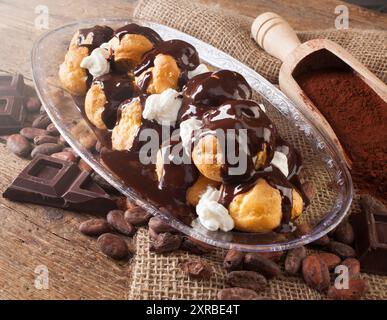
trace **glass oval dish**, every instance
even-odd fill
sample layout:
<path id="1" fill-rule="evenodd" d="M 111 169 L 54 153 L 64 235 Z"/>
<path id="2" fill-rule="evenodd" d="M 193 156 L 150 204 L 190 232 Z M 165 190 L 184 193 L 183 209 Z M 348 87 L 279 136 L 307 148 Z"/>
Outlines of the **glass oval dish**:
<path id="1" fill-rule="evenodd" d="M 353 194 L 352 180 L 345 163 L 319 123 L 315 123 L 309 115 L 302 112 L 282 93 L 256 72 L 223 52 L 189 35 L 165 26 L 149 22 L 135 20 L 128 18 L 111 18 L 80 21 L 62 26 L 43 35 L 35 44 L 32 51 L 32 72 L 37 91 L 45 109 L 55 125 L 68 143 L 97 173 L 118 190 L 154 216 L 158 217 L 183 233 L 211 245 L 223 248 L 233 248 L 244 251 L 276 251 L 285 250 L 309 243 L 321 237 L 336 227 L 344 217 L 350 206 Z M 297 148 L 301 153 L 304 163 L 301 178 L 313 186 L 315 195 L 310 205 L 301 216 L 301 222 L 310 222 L 314 227 L 310 233 L 302 236 L 280 237 L 273 239 L 262 234 L 235 232 L 208 231 L 198 224 L 188 225 L 161 210 L 155 205 L 147 202 L 140 193 L 124 183 L 100 162 L 97 156 L 88 150 L 87 145 L 93 139 L 94 133 L 83 118 L 72 97 L 62 89 L 58 76 L 58 68 L 63 59 L 72 36 L 78 29 L 104 23 L 114 28 L 133 22 L 153 28 L 165 40 L 174 38 L 186 41 L 194 46 L 198 51 L 202 61 L 216 68 L 234 70 L 243 75 L 256 93 L 255 98 L 265 105 L 268 115 L 276 125 L 281 135 Z"/>

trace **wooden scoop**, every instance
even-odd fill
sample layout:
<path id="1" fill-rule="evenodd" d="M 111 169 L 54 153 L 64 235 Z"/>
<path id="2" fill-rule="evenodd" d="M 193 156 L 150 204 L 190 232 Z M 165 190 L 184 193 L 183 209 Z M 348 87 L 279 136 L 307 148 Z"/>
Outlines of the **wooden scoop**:
<path id="1" fill-rule="evenodd" d="M 279 75 L 279 82 L 280 88 L 303 112 L 308 114 L 321 124 L 342 155 L 346 162 L 348 167 L 351 168 L 352 163 L 338 139 L 335 133 L 327 121 L 317 108 L 301 89 L 295 79 L 299 74 L 312 69 L 312 70 L 335 67 L 349 67 L 371 88 L 384 100 L 387 101 L 387 92 L 385 84 L 374 75 L 370 71 L 343 48 L 330 40 L 322 39 L 314 39 L 301 44 L 295 32 L 287 22 L 277 14 L 271 12 L 267 12 L 258 16 L 253 23 L 251 29 L 252 35 L 256 42 L 269 54 L 279 59 L 283 62 Z"/>

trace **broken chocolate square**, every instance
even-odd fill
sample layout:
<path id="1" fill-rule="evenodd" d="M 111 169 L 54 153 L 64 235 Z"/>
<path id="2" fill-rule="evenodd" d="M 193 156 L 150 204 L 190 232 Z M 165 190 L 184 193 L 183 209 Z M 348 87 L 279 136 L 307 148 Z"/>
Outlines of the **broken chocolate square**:
<path id="1" fill-rule="evenodd" d="M 40 155 L 32 160 L 7 189 L 3 194 L 3 197 L 16 201 L 33 203 L 77 211 L 99 214 L 105 214 L 109 211 L 116 208 L 116 203 L 110 196 L 91 179 L 90 174 L 80 169 L 77 165 L 72 162 L 62 160 L 43 155 Z"/>
<path id="2" fill-rule="evenodd" d="M 351 222 L 355 232 L 355 246 L 361 265 L 363 272 L 387 275 L 387 211 L 383 204 L 370 196 L 363 196 L 360 201 L 362 209 L 360 213 L 351 215 Z"/>
<path id="3" fill-rule="evenodd" d="M 0 96 L 6 96 L 23 97 L 24 95 L 25 88 L 24 79 L 23 75 L 19 74 L 11 75 L 6 74 L 2 74 L 1 76 L 0 74 Z"/>
<path id="4" fill-rule="evenodd" d="M 24 108 L 23 103 L 23 99 L 21 98 L 10 96 L 0 96 L 0 134 L 9 134 L 17 132 L 23 127 L 25 116 Z"/>
<path id="5" fill-rule="evenodd" d="M 23 126 L 25 118 L 25 111 L 23 102 L 24 98 L 24 94 L 25 88 L 23 76 L 19 74 L 15 75 L 0 75 L 0 135 L 11 134 L 19 131 Z"/>

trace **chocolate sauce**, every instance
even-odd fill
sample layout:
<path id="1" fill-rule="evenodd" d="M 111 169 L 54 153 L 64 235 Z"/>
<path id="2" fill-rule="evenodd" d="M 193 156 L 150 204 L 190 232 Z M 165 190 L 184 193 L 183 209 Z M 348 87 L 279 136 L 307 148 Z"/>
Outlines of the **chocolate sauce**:
<path id="1" fill-rule="evenodd" d="M 183 91 L 183 103 L 178 115 L 178 120 L 181 122 L 193 117 L 200 119 L 207 110 L 218 106 L 227 100 L 250 99 L 252 95 L 252 91 L 251 88 L 243 77 L 239 73 L 227 70 L 221 70 L 214 72 L 209 72 L 197 75 L 188 81 Z"/>
<path id="2" fill-rule="evenodd" d="M 184 202 L 186 198 L 186 190 L 195 183 L 199 175 L 198 169 L 196 167 L 188 158 L 185 153 L 180 140 L 173 137 L 162 145 L 163 155 L 163 171 L 159 183 L 159 189 L 163 190 L 167 190 L 172 194 Z"/>
<path id="3" fill-rule="evenodd" d="M 256 171 L 252 177 L 249 180 L 242 183 L 238 183 L 224 184 L 221 191 L 221 196 L 220 201 L 224 206 L 228 207 L 234 198 L 238 195 L 250 191 L 255 185 L 260 178 L 265 179 L 269 185 L 280 192 L 281 197 L 282 219 L 281 224 L 284 225 L 288 224 L 291 220 L 291 212 L 293 205 L 293 193 L 294 187 L 286 178 L 279 169 L 274 166 L 267 166 L 264 170 Z"/>
<path id="4" fill-rule="evenodd" d="M 200 63 L 200 59 L 196 50 L 193 46 L 188 43 L 184 41 L 175 39 L 176 40 L 170 40 L 159 43 L 157 47 L 156 47 L 145 55 L 142 62 L 137 67 L 134 72 L 134 76 L 139 76 L 145 71 L 154 66 L 154 60 L 158 54 L 162 54 L 171 56 L 175 59 L 178 66 L 182 74 L 190 70 L 194 70 Z"/>
<path id="5" fill-rule="evenodd" d="M 155 46 L 162 42 L 162 39 L 157 32 L 150 28 L 131 23 L 124 26 L 116 30 L 115 29 L 114 36 L 116 36 L 120 40 L 127 34 L 135 34 L 142 35 L 145 37 Z"/>
<path id="6" fill-rule="evenodd" d="M 117 119 L 117 112 L 118 108 L 122 101 L 126 100 L 133 97 L 134 93 L 132 83 L 132 79 L 128 77 L 126 73 L 116 74 L 110 73 L 105 75 L 95 78 L 94 83 L 100 85 L 105 95 L 106 99 L 106 103 L 104 107 L 104 110 L 101 115 L 103 121 L 108 129 L 113 129 L 116 123 Z"/>
<path id="7" fill-rule="evenodd" d="M 228 184 L 249 180 L 254 175 L 256 158 L 258 152 L 263 151 L 266 144 L 267 159 L 267 163 L 271 161 L 273 154 L 273 149 L 276 139 L 276 130 L 273 124 L 256 102 L 249 100 L 230 100 L 225 102 L 216 109 L 208 111 L 203 115 L 203 119 L 202 131 L 199 138 L 209 134 L 215 135 L 220 132 L 226 139 L 226 144 L 223 137 L 217 137 L 220 143 L 224 164 L 222 164 L 221 173 L 223 183 Z M 246 162 L 245 171 L 232 174 L 232 168 L 236 169 L 242 162 Z M 234 139 L 234 150 L 229 149 L 229 145 L 230 139 Z M 238 162 L 233 165 L 231 157 L 238 157 Z M 242 137 L 243 128 L 246 134 Z"/>
<path id="8" fill-rule="evenodd" d="M 77 45 L 80 47 L 87 47 L 89 50 L 89 54 L 96 48 L 97 48 L 102 44 L 109 41 L 113 37 L 114 31 L 110 27 L 106 26 L 101 26 L 97 25 L 91 28 L 79 29 L 79 35 L 77 41 Z M 91 43 L 88 41 L 91 37 Z"/>
<path id="9" fill-rule="evenodd" d="M 178 218 L 185 223 L 190 224 L 195 216 L 192 208 L 182 201 L 167 189 L 160 189 L 158 186 L 155 165 L 153 164 L 144 165 L 139 162 L 138 153 L 126 151 L 115 151 L 104 148 L 101 152 L 101 159 L 106 166 L 125 184 L 129 186 L 137 193 L 139 198 L 144 200 L 159 208 L 163 211 L 170 215 Z"/>

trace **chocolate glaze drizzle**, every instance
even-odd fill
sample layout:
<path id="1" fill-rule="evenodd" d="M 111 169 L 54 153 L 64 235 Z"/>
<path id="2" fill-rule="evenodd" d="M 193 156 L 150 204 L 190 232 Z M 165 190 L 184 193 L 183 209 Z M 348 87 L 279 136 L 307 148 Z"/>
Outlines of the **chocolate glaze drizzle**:
<path id="1" fill-rule="evenodd" d="M 270 162 L 272 158 L 273 152 L 272 148 L 275 144 L 276 130 L 272 123 L 256 102 L 249 100 L 228 100 L 217 108 L 204 113 L 202 119 L 202 131 L 198 139 L 208 134 L 217 135 L 217 130 L 221 130 L 221 133 L 225 135 L 227 143 L 222 143 L 225 139 L 219 138 L 222 151 L 224 164 L 222 164 L 221 173 L 223 183 L 227 184 L 249 180 L 255 174 L 255 165 L 257 153 L 263 150 L 266 144 L 267 160 L 266 164 Z M 239 166 L 239 162 L 235 164 L 230 163 L 233 156 L 246 160 L 246 167 L 244 172 L 237 175 L 230 174 L 231 168 Z M 228 149 L 230 139 L 234 139 L 234 150 Z M 240 133 L 244 129 L 246 133 L 244 141 Z M 239 145 L 241 141 L 244 145 Z"/>
<path id="2" fill-rule="evenodd" d="M 113 36 L 114 32 L 113 29 L 107 26 L 101 26 L 97 25 L 91 28 L 80 29 L 79 31 L 79 35 L 77 41 L 77 45 L 81 47 L 87 47 L 89 50 L 89 54 L 96 48 L 97 48 L 102 44 L 109 41 Z M 86 42 L 86 40 L 91 35 L 92 39 L 91 43 Z"/>
<path id="3" fill-rule="evenodd" d="M 185 201 L 187 189 L 194 184 L 199 175 L 198 170 L 194 164 L 186 159 L 186 155 L 182 146 L 181 140 L 174 137 L 162 144 L 163 156 L 163 172 L 159 182 L 159 189 L 164 190 L 169 190 L 170 193 L 173 194 L 181 200 Z M 184 160 L 182 164 L 181 159 Z"/>
<path id="4" fill-rule="evenodd" d="M 110 73 L 93 79 L 95 84 L 99 84 L 102 88 L 106 98 L 106 103 L 104 107 L 104 111 L 102 113 L 102 119 L 108 129 L 113 129 L 116 123 L 117 119 L 117 113 L 119 106 L 123 100 L 126 100 L 133 97 L 134 93 L 131 78 L 127 74 L 123 73 L 119 74 L 114 73 Z"/>
<path id="5" fill-rule="evenodd" d="M 145 55 L 142 62 L 137 66 L 134 72 L 134 76 L 139 76 L 145 71 L 154 66 L 154 60 L 158 54 L 162 54 L 171 56 L 175 59 L 178 66 L 182 72 L 190 70 L 194 70 L 200 63 L 200 59 L 196 50 L 193 46 L 186 42 L 181 40 L 174 39 L 174 40 L 163 41 L 156 47 Z"/>
<path id="6" fill-rule="evenodd" d="M 153 29 L 135 24 L 136 23 L 132 23 L 124 26 L 116 30 L 115 29 L 114 36 L 116 36 L 120 40 L 127 34 L 135 34 L 142 35 L 145 37 L 155 46 L 162 42 L 162 38 Z"/>
<path id="7" fill-rule="evenodd" d="M 227 207 L 236 195 L 247 192 L 254 187 L 259 178 L 264 178 L 270 186 L 280 191 L 282 208 L 282 226 L 290 222 L 293 203 L 293 190 L 297 190 L 303 197 L 304 203 L 309 204 L 304 194 L 298 177 L 301 167 L 301 158 L 297 151 L 278 135 L 276 128 L 257 103 L 251 100 L 252 90 L 241 74 L 227 70 L 203 73 L 188 80 L 188 71 L 194 70 L 200 63 L 198 53 L 192 45 L 180 40 L 162 41 L 161 37 L 152 29 L 134 24 L 129 24 L 114 31 L 114 36 L 120 39 L 126 34 L 141 34 L 151 41 L 155 47 L 146 54 L 134 71 L 136 78 L 146 72 L 141 82 L 134 86 L 127 74 L 118 73 L 113 69 L 113 73 L 95 79 L 103 88 L 107 101 L 102 117 L 105 124 L 111 130 L 120 119 L 122 110 L 130 105 L 133 100 L 138 98 L 143 108 L 148 95 L 146 90 L 152 78 L 149 68 L 153 67 L 155 57 L 159 54 L 171 55 L 181 71 L 178 87 L 183 90 L 183 103 L 179 112 L 176 126 L 190 118 L 202 119 L 202 127 L 198 135 L 192 138 L 192 143 L 206 135 L 215 135 L 219 129 L 226 133 L 228 129 L 234 129 L 236 134 L 229 139 L 235 139 L 236 157 L 246 157 L 247 163 L 246 170 L 239 175 L 230 175 L 230 169 L 239 166 L 228 159 L 228 144 L 221 144 L 224 163 L 221 169 L 223 183 L 220 202 Z M 197 181 L 199 173 L 195 165 L 188 161 L 174 163 L 174 159 L 184 157 L 184 151 L 181 145 L 180 137 L 162 141 L 162 127 L 155 121 L 143 119 L 141 125 L 135 138 L 131 149 L 127 151 L 117 151 L 106 148 L 101 151 L 101 159 L 114 173 L 151 203 L 189 224 L 196 215 L 193 208 L 186 203 L 186 190 Z M 155 164 L 143 164 L 139 162 L 140 149 L 147 141 L 139 141 L 140 133 L 146 129 L 155 129 L 159 138 L 158 144 L 168 157 L 169 163 L 164 162 L 162 175 L 158 181 Z M 78 41 L 78 46 L 86 46 L 91 50 L 110 40 L 113 36 L 113 30 L 108 27 L 95 26 L 89 29 L 81 29 Z M 288 157 L 289 176 L 285 177 L 281 171 L 270 163 L 275 151 L 280 151 Z M 267 154 L 266 161 L 258 171 L 255 167 L 256 155 L 265 148 Z M 244 155 L 238 154 L 241 129 L 245 129 L 247 147 L 240 150 Z M 82 44 L 91 31 L 93 35 L 93 44 Z M 271 237 L 275 237 L 275 232 L 271 232 Z"/>
<path id="8" fill-rule="evenodd" d="M 250 99 L 252 95 L 252 91 L 251 88 L 243 77 L 239 73 L 227 70 L 221 70 L 214 72 L 210 72 L 197 75 L 188 81 L 183 90 L 183 103 L 178 115 L 178 121 L 181 122 L 193 117 L 196 118 L 201 119 L 204 113 L 210 109 L 218 106 L 227 100 Z"/>
<path id="9" fill-rule="evenodd" d="M 142 80 L 137 84 L 139 91 L 145 93 L 152 78 L 152 73 L 148 69 L 154 66 L 154 60 L 158 54 L 162 54 L 172 56 L 175 60 L 180 70 L 180 76 L 178 82 L 179 90 L 183 87 L 188 80 L 188 71 L 193 70 L 201 63 L 197 52 L 195 48 L 187 42 L 180 40 L 169 40 L 160 43 L 152 50 L 145 55 L 142 62 L 138 65 L 134 71 L 134 75 L 137 77 L 146 72 Z"/>
<path id="10" fill-rule="evenodd" d="M 125 184 L 129 185 L 141 195 L 141 198 L 146 200 L 168 214 L 177 217 L 183 222 L 189 224 L 194 219 L 195 215 L 193 208 L 186 205 L 184 198 L 182 201 L 181 197 L 177 196 L 173 189 L 167 188 L 160 189 L 157 180 L 155 168 L 154 164 L 143 165 L 139 162 L 138 153 L 127 151 L 117 151 L 104 148 L 101 152 L 101 159 L 105 165 L 117 175 Z"/>
<path id="11" fill-rule="evenodd" d="M 282 220 L 281 224 L 284 225 L 289 223 L 291 219 L 291 212 L 293 204 L 293 191 L 294 187 L 286 178 L 279 169 L 274 166 L 267 166 L 266 168 L 260 171 L 256 171 L 253 175 L 249 180 L 242 183 L 236 183 L 224 184 L 221 191 L 221 197 L 220 201 L 223 205 L 227 207 L 231 203 L 235 196 L 247 192 L 253 188 L 258 180 L 258 179 L 262 178 L 266 180 L 268 184 L 279 191 L 281 196 L 282 212 Z"/>
<path id="12" fill-rule="evenodd" d="M 102 44 L 109 41 L 113 36 L 114 30 L 107 26 L 101 26 L 97 25 L 91 28 L 80 29 L 78 32 L 79 34 L 77 40 L 77 47 L 84 47 L 88 48 L 89 54 L 95 49 L 99 47 Z M 93 80 L 93 77 L 86 68 L 87 78 L 86 82 L 87 88 L 90 88 Z M 89 42 L 91 39 L 91 43 Z"/>

